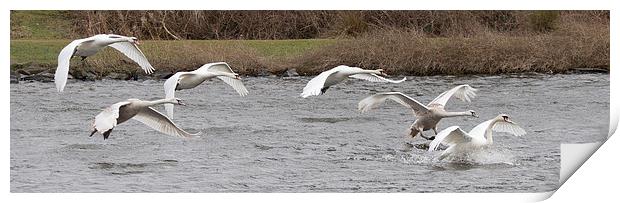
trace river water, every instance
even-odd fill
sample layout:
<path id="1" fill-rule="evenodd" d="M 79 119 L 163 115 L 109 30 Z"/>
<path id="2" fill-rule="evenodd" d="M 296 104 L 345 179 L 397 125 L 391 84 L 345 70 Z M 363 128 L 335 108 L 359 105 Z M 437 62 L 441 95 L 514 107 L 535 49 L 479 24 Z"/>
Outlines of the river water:
<path id="1" fill-rule="evenodd" d="M 189 132 L 204 132 L 200 138 L 184 139 L 163 135 L 132 119 L 117 126 L 107 141 L 99 134 L 88 138 L 92 118 L 104 108 L 116 102 L 131 98 L 153 100 L 163 97 L 163 80 L 127 81 L 106 80 L 91 82 L 69 81 L 64 93 L 56 93 L 54 83 L 29 82 L 10 85 L 10 192 L 542 192 L 558 188 L 560 164 L 560 143 L 584 143 L 604 140 L 607 136 L 609 115 L 609 74 L 546 75 L 529 74 L 524 75 L 478 76 L 455 77 L 451 76 L 413 77 L 400 84 L 371 83 L 360 80 L 350 80 L 330 88 L 325 95 L 303 99 L 298 96 L 310 77 L 289 78 L 261 77 L 242 78 L 250 93 L 247 97 L 239 97 L 232 88 L 217 80 L 209 81 L 193 89 L 176 92 L 189 105 L 175 107 L 175 123 Z M 358 101 L 377 92 L 400 91 L 426 104 L 442 92 L 460 84 L 469 84 L 480 91 L 471 104 L 453 98 L 445 108 L 452 111 L 475 110 L 481 118 L 461 117 L 441 120 L 440 129 L 457 124 L 467 131 L 476 125 L 501 113 L 508 113 L 528 133 L 523 137 L 495 134 L 493 146 L 464 161 L 437 160 L 439 152 L 429 152 L 411 146 L 428 142 L 419 137 L 412 139 L 407 136 L 408 128 L 415 118 L 408 109 L 390 100 L 368 113 L 358 113 L 357 106 Z"/>

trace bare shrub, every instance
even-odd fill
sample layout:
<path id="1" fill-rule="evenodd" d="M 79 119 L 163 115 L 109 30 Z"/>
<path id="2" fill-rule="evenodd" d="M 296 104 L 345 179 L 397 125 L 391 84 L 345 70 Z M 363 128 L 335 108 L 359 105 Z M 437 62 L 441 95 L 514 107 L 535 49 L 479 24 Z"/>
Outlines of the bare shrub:
<path id="1" fill-rule="evenodd" d="M 547 32 L 551 31 L 555 29 L 557 25 L 557 21 L 559 17 L 559 11 L 533 11 L 528 17 L 529 22 L 528 20 L 529 25 L 534 31 L 541 32 Z"/>
<path id="2" fill-rule="evenodd" d="M 416 30 L 430 37 L 471 37 L 492 32 L 496 32 L 511 35 L 527 35 L 550 31 L 561 25 L 560 19 L 570 16 L 577 16 L 588 19 L 596 18 L 600 19 L 609 18 L 609 11 L 402 11 L 398 10 L 388 11 L 238 11 L 124 11 L 83 11 L 71 12 L 74 20 L 74 31 L 81 36 L 112 32 L 135 36 L 144 39 L 302 39 L 326 37 L 356 37 L 362 34 L 376 30 L 393 29 Z"/>

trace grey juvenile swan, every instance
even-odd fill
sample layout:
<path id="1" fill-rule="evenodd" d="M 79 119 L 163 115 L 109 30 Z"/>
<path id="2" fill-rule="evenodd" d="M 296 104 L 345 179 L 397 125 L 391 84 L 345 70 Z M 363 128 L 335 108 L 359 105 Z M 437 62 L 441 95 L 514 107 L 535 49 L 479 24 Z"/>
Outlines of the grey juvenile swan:
<path id="1" fill-rule="evenodd" d="M 343 81 L 349 77 L 354 78 L 361 79 L 373 82 L 383 82 L 398 83 L 402 82 L 406 80 L 406 78 L 397 81 L 384 78 L 379 75 L 387 76 L 382 69 L 372 70 L 366 70 L 356 67 L 352 67 L 341 65 L 336 67 L 329 70 L 323 72 L 314 78 L 310 80 L 304 88 L 300 96 L 304 98 L 311 96 L 317 96 L 325 93 L 329 87 L 339 83 Z"/>
<path id="2" fill-rule="evenodd" d="M 403 105 L 412 109 L 414 114 L 417 118 L 410 128 L 412 138 L 416 136 L 419 133 L 421 137 L 431 141 L 435 137 L 426 137 L 421 132 L 432 129 L 437 136 L 437 125 L 440 120 L 447 117 L 468 116 L 478 117 L 475 111 L 471 110 L 460 112 L 449 112 L 445 111 L 444 107 L 449 99 L 454 96 L 464 101 L 470 102 L 472 98 L 476 97 L 475 91 L 478 91 L 468 85 L 460 85 L 442 93 L 427 105 L 422 104 L 416 100 L 399 92 L 395 92 L 381 93 L 370 96 L 360 101 L 358 105 L 358 109 L 363 112 L 366 112 L 389 99 L 393 100 Z"/>
<path id="3" fill-rule="evenodd" d="M 480 124 L 475 127 L 468 133 L 464 131 L 458 126 L 452 126 L 443 130 L 435 137 L 438 137 L 429 144 L 429 151 L 436 150 L 441 143 L 443 143 L 449 146 L 440 156 L 439 159 L 441 160 L 452 154 L 456 154 L 467 153 L 491 144 L 493 143 L 493 139 L 492 135 L 493 131 L 508 133 L 517 136 L 521 136 L 526 134 L 525 130 L 524 130 L 511 120 L 509 116 L 505 114 L 501 114 L 496 117 Z"/>
<path id="4" fill-rule="evenodd" d="M 190 134 L 176 126 L 172 121 L 162 114 L 150 107 L 150 106 L 167 103 L 174 104 L 185 105 L 179 99 L 175 98 L 163 99 L 152 101 L 145 101 L 137 99 L 131 99 L 113 104 L 105 109 L 95 117 L 93 124 L 93 130 L 90 136 L 99 131 L 104 136 L 104 140 L 108 138 L 112 130 L 116 125 L 124 122 L 132 118 L 162 133 L 169 135 L 181 137 L 192 137 L 201 133 Z"/>
<path id="5" fill-rule="evenodd" d="M 178 72 L 166 80 L 164 84 L 165 97 L 169 99 L 175 97 L 175 90 L 191 89 L 212 78 L 216 77 L 232 87 L 237 91 L 240 96 L 246 96 L 249 92 L 241 81 L 239 75 L 234 72 L 226 62 L 218 62 L 216 63 L 210 63 L 202 66 L 196 70 L 188 72 Z M 173 119 L 173 104 L 164 104 L 169 119 Z"/>
<path id="6" fill-rule="evenodd" d="M 105 47 L 109 46 L 119 51 L 135 62 L 148 74 L 152 73 L 154 69 L 148 61 L 141 50 L 138 48 L 139 42 L 137 38 L 111 34 L 100 34 L 87 38 L 74 40 L 62 49 L 58 57 L 58 65 L 55 74 L 55 82 L 58 92 L 62 92 L 66 84 L 70 63 L 70 59 L 74 56 L 80 56 L 83 61 L 86 58 L 95 54 Z"/>

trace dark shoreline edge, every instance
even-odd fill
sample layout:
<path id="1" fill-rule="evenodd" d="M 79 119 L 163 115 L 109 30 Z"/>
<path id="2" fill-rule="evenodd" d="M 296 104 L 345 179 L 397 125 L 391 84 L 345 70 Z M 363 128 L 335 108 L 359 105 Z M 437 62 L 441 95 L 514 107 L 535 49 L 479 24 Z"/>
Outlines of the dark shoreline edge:
<path id="1" fill-rule="evenodd" d="M 130 73 L 124 72 L 111 72 L 104 76 L 98 75 L 89 71 L 73 71 L 73 73 L 69 75 L 69 80 L 89 81 L 104 80 L 132 80 L 136 81 L 153 80 L 164 80 L 175 74 L 172 72 L 157 72 L 147 75 L 138 69 L 135 70 L 139 70 Z M 501 75 L 506 76 L 515 75 L 513 76 L 534 75 L 543 75 L 588 74 L 605 74 L 609 75 L 611 69 L 607 68 L 574 68 L 563 72 L 547 72 L 543 73 L 539 72 L 517 72 L 493 74 L 473 74 L 451 75 L 438 74 L 430 75 L 413 75 L 391 74 L 392 77 L 416 77 L 439 76 L 448 76 L 457 77 L 474 76 L 478 77 L 483 76 Z M 54 82 L 54 74 L 50 71 L 56 71 L 45 68 L 32 71 L 25 69 L 18 69 L 10 72 L 10 83 L 15 84 L 25 82 L 31 82 L 35 81 L 44 83 L 49 82 Z M 282 78 L 294 78 L 302 76 L 307 77 L 312 77 L 317 75 L 299 75 L 295 69 L 289 69 L 284 72 L 277 74 L 266 72 L 259 74 L 240 74 L 244 77 L 259 77 Z"/>

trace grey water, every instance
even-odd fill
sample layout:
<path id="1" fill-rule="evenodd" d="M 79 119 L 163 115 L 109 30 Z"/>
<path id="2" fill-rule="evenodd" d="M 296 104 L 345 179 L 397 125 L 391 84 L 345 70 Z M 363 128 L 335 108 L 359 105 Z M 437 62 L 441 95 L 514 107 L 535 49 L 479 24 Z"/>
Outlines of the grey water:
<path id="1" fill-rule="evenodd" d="M 164 135 L 136 121 L 130 120 L 117 126 L 107 141 L 99 134 L 89 137 L 92 120 L 104 107 L 132 97 L 149 100 L 163 98 L 163 80 L 126 81 L 108 80 L 88 82 L 70 80 L 63 93 L 57 93 L 53 83 L 28 82 L 10 85 L 10 192 L 540 192 L 553 190 L 558 187 L 561 143 L 584 143 L 604 140 L 607 136 L 609 116 L 609 74 L 546 75 L 540 74 L 525 75 L 412 77 L 400 84 L 371 83 L 352 79 L 329 89 L 325 95 L 303 99 L 298 96 L 310 77 L 287 78 L 265 77 L 242 78 L 250 94 L 241 98 L 232 88 L 217 80 L 207 81 L 196 88 L 177 92 L 177 97 L 184 99 L 188 106 L 175 106 L 175 123 L 189 132 L 203 132 L 201 137 L 185 139 Z M 475 110 L 481 118 L 465 117 L 443 119 L 439 128 L 457 125 L 468 131 L 476 125 L 501 113 L 508 113 L 528 133 L 521 137 L 495 133 L 493 146 L 463 161 L 437 160 L 439 152 L 431 152 L 411 146 L 429 142 L 419 137 L 408 138 L 408 128 L 415 119 L 410 110 L 390 100 L 368 113 L 357 112 L 357 102 L 377 92 L 400 91 L 426 104 L 442 92 L 460 84 L 468 84 L 478 89 L 477 96 L 470 104 L 453 98 L 445 108 L 451 111 Z M 426 131 L 424 135 L 432 135 L 432 131 Z M 155 108 L 163 112 L 163 106 Z"/>

